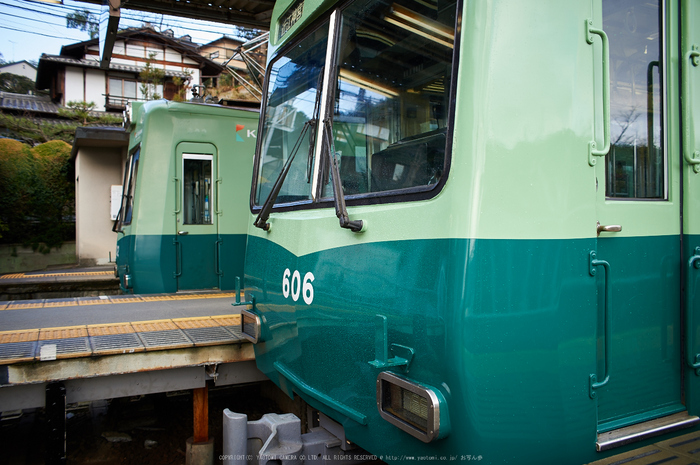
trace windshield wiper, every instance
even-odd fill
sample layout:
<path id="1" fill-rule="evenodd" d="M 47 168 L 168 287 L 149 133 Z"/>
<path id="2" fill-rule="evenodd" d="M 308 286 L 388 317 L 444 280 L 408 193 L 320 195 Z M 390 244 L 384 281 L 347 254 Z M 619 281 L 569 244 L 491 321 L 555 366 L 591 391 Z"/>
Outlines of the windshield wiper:
<path id="1" fill-rule="evenodd" d="M 361 232 L 364 226 L 363 220 L 350 221 L 347 209 L 338 166 L 332 133 L 332 122 L 330 117 L 324 120 L 325 131 L 324 132 L 327 151 L 329 159 L 334 199 L 335 210 L 341 227 L 348 229 L 354 232 Z"/>
<path id="2" fill-rule="evenodd" d="M 266 231 L 270 231 L 270 225 L 267 221 L 269 217 L 275 202 L 283 185 L 292 163 L 305 136 L 309 129 L 316 125 L 319 117 L 320 107 L 320 103 L 321 85 L 323 73 L 323 66 L 320 71 L 316 93 L 313 117 L 305 122 L 289 156 L 275 182 L 254 223 L 255 226 Z M 313 156 L 315 136 L 312 129 L 309 144 L 309 150 L 307 162 L 307 181 L 310 181 L 310 167 Z"/>

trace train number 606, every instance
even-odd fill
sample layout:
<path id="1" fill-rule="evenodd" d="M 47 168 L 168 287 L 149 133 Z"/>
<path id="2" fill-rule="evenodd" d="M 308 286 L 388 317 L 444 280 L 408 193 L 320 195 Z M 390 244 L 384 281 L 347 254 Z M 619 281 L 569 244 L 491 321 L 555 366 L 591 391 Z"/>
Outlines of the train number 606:
<path id="1" fill-rule="evenodd" d="M 314 291 L 312 283 L 314 280 L 314 276 L 311 272 L 307 272 L 304 277 L 302 282 L 300 273 L 297 269 L 292 273 L 288 268 L 283 272 L 282 289 L 283 295 L 285 298 L 289 298 L 291 293 L 292 300 L 296 302 L 299 298 L 300 292 L 303 297 L 304 302 L 309 306 L 313 301 L 314 295 Z"/>

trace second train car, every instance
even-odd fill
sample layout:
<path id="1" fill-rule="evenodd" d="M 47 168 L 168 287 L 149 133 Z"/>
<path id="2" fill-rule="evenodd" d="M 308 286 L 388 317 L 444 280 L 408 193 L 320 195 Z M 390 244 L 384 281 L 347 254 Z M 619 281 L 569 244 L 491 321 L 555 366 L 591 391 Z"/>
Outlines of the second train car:
<path id="1" fill-rule="evenodd" d="M 130 141 L 125 169 L 121 209 L 114 228 L 118 233 L 116 268 L 123 291 L 130 293 L 170 293 L 187 290 L 215 289 L 226 290 L 235 289 L 235 276 L 241 276 L 243 269 L 248 219 L 246 200 L 249 194 L 259 110 L 198 103 L 159 100 L 145 103 L 135 101 L 129 111 Z"/>
<path id="2" fill-rule="evenodd" d="M 245 273 L 246 309 L 244 329 L 255 345 L 257 366 L 290 396 L 297 396 L 343 425 L 346 438 L 389 463 L 437 459 L 506 464 L 577 464 L 595 461 L 635 446 L 697 430 L 700 419 L 700 27 L 700 3 L 696 0 L 347 0 L 279 0 L 272 19 L 266 83 L 250 202 L 251 216 Z"/>

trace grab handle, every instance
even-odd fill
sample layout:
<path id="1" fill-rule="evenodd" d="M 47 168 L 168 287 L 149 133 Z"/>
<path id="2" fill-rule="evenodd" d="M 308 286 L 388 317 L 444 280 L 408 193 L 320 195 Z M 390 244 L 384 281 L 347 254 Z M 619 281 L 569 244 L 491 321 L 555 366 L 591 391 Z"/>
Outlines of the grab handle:
<path id="1" fill-rule="evenodd" d="M 695 139 L 693 131 L 692 132 L 690 122 L 692 115 L 692 109 L 690 95 L 690 70 L 689 61 L 695 68 L 699 64 L 698 60 L 700 53 L 697 46 L 693 45 L 689 51 L 685 55 L 685 60 L 682 67 L 683 91 L 684 89 L 683 102 L 683 140 L 684 148 L 683 152 L 686 162 L 693 167 L 695 173 L 700 173 L 700 151 L 695 150 Z"/>
<path id="2" fill-rule="evenodd" d="M 694 354 L 693 351 L 693 335 L 694 331 L 693 322 L 693 314 L 691 302 L 691 292 L 690 288 L 691 278 L 691 272 L 694 270 L 700 269 L 700 247 L 696 247 L 693 255 L 688 262 L 688 268 L 686 286 L 686 350 L 687 362 L 690 368 L 694 369 L 696 375 L 700 376 L 700 353 Z"/>
<path id="3" fill-rule="evenodd" d="M 175 239 L 172 240 L 176 248 L 176 255 L 175 259 L 176 259 L 175 267 L 176 271 L 173 274 L 173 278 L 179 278 L 182 274 L 182 266 L 181 262 L 182 256 L 182 244 Z"/>
<path id="4" fill-rule="evenodd" d="M 605 271 L 604 288 L 605 286 L 604 311 L 605 344 L 604 357 L 604 379 L 598 383 L 597 378 L 597 374 L 593 374 L 589 375 L 589 395 L 591 399 L 596 399 L 596 394 L 595 390 L 607 384 L 609 380 L 610 367 L 611 325 L 611 313 L 610 311 L 612 300 L 610 280 L 610 266 L 608 262 L 604 260 L 597 260 L 595 251 L 589 252 L 589 274 L 596 277 L 596 266 L 602 266 Z"/>
<path id="5" fill-rule="evenodd" d="M 602 78 L 603 84 L 602 88 L 603 96 L 603 148 L 597 149 L 597 145 L 595 141 L 595 129 L 594 132 L 594 140 L 588 143 L 588 161 L 590 166 L 594 166 L 597 161 L 595 157 L 605 156 L 609 152 L 611 143 L 610 128 L 610 121 L 609 60 L 609 44 L 607 35 L 602 29 L 594 28 L 592 19 L 586 19 L 585 26 L 586 40 L 588 44 L 593 44 L 593 34 L 600 36 L 602 45 L 602 68 L 603 74 Z"/>
<path id="6" fill-rule="evenodd" d="M 180 189 L 179 178 L 176 177 L 172 179 L 175 183 L 175 208 L 174 212 L 175 214 L 179 214 L 181 210 L 181 205 L 179 204 L 180 196 Z"/>

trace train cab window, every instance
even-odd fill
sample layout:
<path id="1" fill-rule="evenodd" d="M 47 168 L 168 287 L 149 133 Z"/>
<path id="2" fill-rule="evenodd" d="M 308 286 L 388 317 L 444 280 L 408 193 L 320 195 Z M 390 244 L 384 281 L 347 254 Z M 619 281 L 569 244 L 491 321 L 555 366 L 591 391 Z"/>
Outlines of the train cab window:
<path id="1" fill-rule="evenodd" d="M 212 155 L 183 154 L 183 210 L 184 224 L 212 224 L 212 165 L 213 159 Z"/>
<path id="2" fill-rule="evenodd" d="M 439 182 L 444 172 L 447 137 L 446 133 L 455 30 L 456 4 L 453 0 L 358 0 L 343 12 L 340 32 L 332 131 L 334 152 L 338 163 L 343 190 L 346 196 L 414 188 L 430 188 Z M 331 184 L 327 183 L 321 195 L 327 198 L 333 195 Z"/>
<path id="3" fill-rule="evenodd" d="M 606 197 L 618 199 L 666 199 L 666 158 L 664 154 L 664 112 L 662 60 L 662 7 L 659 0 L 603 0 L 603 26 L 609 38 L 610 49 L 611 148 L 606 158 Z"/>
<path id="4" fill-rule="evenodd" d="M 126 167 L 122 192 L 122 200 L 117 222 L 114 228 L 115 231 L 120 231 L 122 225 L 130 225 L 132 221 L 133 210 L 136 179 L 140 155 L 140 146 L 137 147 L 131 151 L 127 159 Z"/>
<path id="5" fill-rule="evenodd" d="M 275 202 L 281 204 L 307 200 L 311 199 L 312 155 L 309 148 L 313 142 L 317 124 L 311 124 L 316 117 L 315 112 L 316 104 L 320 93 L 319 88 L 325 59 L 328 40 L 328 21 L 305 38 L 295 47 L 272 63 L 269 74 L 267 99 L 263 117 L 261 141 L 259 147 L 260 157 L 258 161 L 255 197 L 255 203 L 260 206 L 268 196 L 284 167 L 289 161 L 289 170 Z"/>

